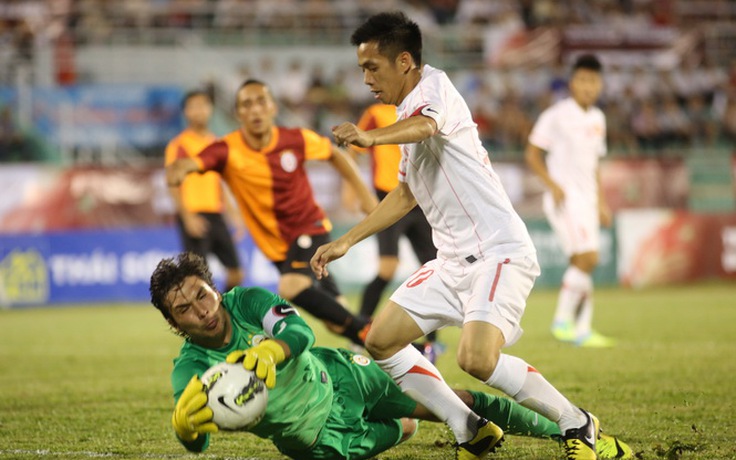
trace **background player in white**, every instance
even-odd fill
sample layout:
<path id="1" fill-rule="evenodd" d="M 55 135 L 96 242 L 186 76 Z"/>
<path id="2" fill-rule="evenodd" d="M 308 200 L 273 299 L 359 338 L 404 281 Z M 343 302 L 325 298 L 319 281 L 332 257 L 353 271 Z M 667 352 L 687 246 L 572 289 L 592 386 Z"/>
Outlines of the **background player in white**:
<path id="1" fill-rule="evenodd" d="M 467 105 L 444 72 L 421 63 L 421 31 L 402 13 L 383 13 L 370 17 L 351 37 L 365 81 L 380 102 L 397 105 L 398 121 L 391 126 L 365 131 L 347 122 L 332 130 L 338 143 L 368 147 L 381 144 L 403 144 L 398 187 L 391 191 L 371 214 L 337 240 L 319 248 L 310 262 L 317 277 L 327 275 L 326 264 L 344 255 L 354 244 L 394 223 L 419 203 L 431 226 L 439 257 L 423 266 L 397 289 L 370 329 L 365 345 L 381 367 L 410 395 L 450 426 L 457 439 L 457 459 L 480 459 L 501 441 L 502 432 L 498 427 L 470 412 L 444 381 L 436 368 L 411 345 L 412 341 L 440 327 L 452 324 L 463 327 L 457 357 L 461 369 L 559 424 L 568 459 L 596 459 L 597 419 L 573 405 L 524 360 L 499 352 L 503 346 L 513 344 L 521 334 L 520 322 L 528 295 L 539 272 L 534 246 L 520 217 L 515 213 L 482 145 Z"/>
<path id="2" fill-rule="evenodd" d="M 594 106 L 602 90 L 602 65 L 594 55 L 581 55 L 574 64 L 569 84 L 570 96 L 554 104 L 542 113 L 533 128 L 525 154 L 527 164 L 542 180 L 548 189 L 543 198 L 544 211 L 551 226 L 558 238 L 570 264 L 563 277 L 551 333 L 559 340 L 590 347 L 606 347 L 614 345 L 614 341 L 593 330 L 591 326 L 593 311 L 593 283 L 591 274 L 598 263 L 600 225 L 609 226 L 611 222 L 611 213 L 600 190 L 598 159 L 606 153 L 606 124 L 604 115 L 600 109 Z"/>

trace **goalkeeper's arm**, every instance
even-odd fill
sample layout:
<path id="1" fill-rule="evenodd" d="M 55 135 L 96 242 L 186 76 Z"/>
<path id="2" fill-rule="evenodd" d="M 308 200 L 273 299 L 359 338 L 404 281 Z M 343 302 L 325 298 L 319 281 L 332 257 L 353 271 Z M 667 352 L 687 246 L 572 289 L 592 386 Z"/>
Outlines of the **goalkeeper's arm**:
<path id="1" fill-rule="evenodd" d="M 266 333 L 271 339 L 264 340 L 257 345 L 246 350 L 234 351 L 227 356 L 226 361 L 231 363 L 241 361 L 246 369 L 255 370 L 257 377 L 263 379 L 268 388 L 273 388 L 276 383 L 276 367 L 288 358 L 297 357 L 314 344 L 314 335 L 312 331 L 299 315 L 295 307 L 287 304 L 276 304 L 263 317 L 262 324 Z"/>

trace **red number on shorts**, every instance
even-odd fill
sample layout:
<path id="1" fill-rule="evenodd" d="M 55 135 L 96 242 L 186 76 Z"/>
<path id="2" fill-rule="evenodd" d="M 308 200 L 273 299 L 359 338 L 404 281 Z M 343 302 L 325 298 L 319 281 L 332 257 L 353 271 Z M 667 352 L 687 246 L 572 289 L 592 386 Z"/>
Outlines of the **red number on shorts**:
<path id="1" fill-rule="evenodd" d="M 417 273 L 408 281 L 407 280 L 406 286 L 410 288 L 417 286 L 423 282 L 427 279 L 435 272 L 432 268 L 428 270 L 422 270 Z"/>

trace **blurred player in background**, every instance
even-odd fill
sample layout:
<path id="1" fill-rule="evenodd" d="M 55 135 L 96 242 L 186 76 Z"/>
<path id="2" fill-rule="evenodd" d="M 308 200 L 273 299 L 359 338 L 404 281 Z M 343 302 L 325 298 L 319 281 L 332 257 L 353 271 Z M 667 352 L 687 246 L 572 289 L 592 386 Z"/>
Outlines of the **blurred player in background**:
<path id="1" fill-rule="evenodd" d="M 253 369 L 269 388 L 267 409 L 263 419 L 249 431 L 260 437 L 271 440 L 280 452 L 299 460 L 363 459 L 370 458 L 411 437 L 418 428 L 416 419 L 437 421 L 429 411 L 410 398 L 370 359 L 341 349 L 312 347 L 315 339 L 312 331 L 287 301 L 261 288 L 238 288 L 221 295 L 212 283 L 212 276 L 202 258 L 190 253 L 184 253 L 173 259 L 163 259 L 150 278 L 151 301 L 177 333 L 186 339 L 175 361 L 171 376 L 175 405 L 171 423 L 179 440 L 189 451 L 202 452 L 209 446 L 210 433 L 217 431 L 200 377 L 210 366 L 224 361 L 235 362 L 242 360 L 245 369 Z M 504 427 L 508 433 L 557 439 L 561 436 L 557 425 L 508 399 L 480 392 L 456 390 L 457 394 L 468 407 Z M 615 447 L 617 438 L 607 437 L 603 442 Z"/>
<path id="2" fill-rule="evenodd" d="M 421 268 L 397 289 L 375 320 L 366 340 L 366 349 L 405 392 L 449 425 L 457 439 L 456 459 L 480 459 L 503 440 L 500 427 L 470 411 L 444 381 L 436 368 L 410 344 L 420 337 L 443 326 L 454 325 L 463 327 L 456 357 L 461 368 L 485 384 L 505 392 L 521 404 L 558 423 L 563 434 L 565 453 L 569 460 L 595 460 L 600 423 L 592 414 L 575 406 L 523 359 L 502 353 L 500 348 L 515 343 L 522 334 L 520 323 L 530 291 L 539 272 L 536 251 L 524 223 L 513 208 L 481 142 L 467 105 L 444 72 L 421 63 L 422 38 L 418 26 L 402 13 L 383 13 L 370 17 L 351 37 L 366 84 L 382 103 L 397 105 L 398 123 L 365 132 L 349 122 L 332 129 L 337 143 L 367 147 L 385 144 L 403 144 L 399 183 L 365 219 L 333 242 L 318 248 L 310 264 L 318 278 L 327 274 L 326 264 L 344 255 L 356 243 L 398 221 L 418 203 L 431 226 L 438 257 Z"/>
<path id="3" fill-rule="evenodd" d="M 431 228 L 420 208 L 416 206 L 396 223 L 377 234 L 379 257 L 378 274 L 368 285 L 364 291 L 360 311 L 361 315 L 368 318 L 373 316 L 384 291 L 393 278 L 399 264 L 399 240 L 403 234 L 407 237 L 421 266 L 436 258 L 437 251 L 432 241 Z M 401 151 L 399 145 L 377 145 L 366 149 L 352 147 L 352 151 L 361 153 L 369 152 L 371 156 L 374 189 L 380 201 L 392 190 L 398 186 L 399 163 L 401 159 Z M 357 125 L 360 129 L 367 130 L 389 126 L 397 121 L 395 105 L 373 104 L 365 110 Z M 429 360 L 434 363 L 442 348 L 436 343 L 436 330 L 427 335 L 427 342 L 420 347 Z"/>
<path id="4" fill-rule="evenodd" d="M 551 227 L 555 233 L 570 264 L 563 277 L 556 310 L 551 330 L 556 339 L 587 347 L 610 347 L 616 342 L 592 329 L 593 303 L 593 285 L 592 274 L 599 261 L 600 225 L 609 226 L 613 218 L 600 189 L 599 158 L 606 154 L 606 123 L 604 113 L 594 105 L 603 89 L 602 66 L 594 55 L 582 55 L 574 63 L 569 84 L 570 97 L 561 100 L 542 112 L 532 130 L 525 154 L 526 162 L 534 173 L 541 178 L 547 189 L 543 197 L 543 208 Z"/>
<path id="5" fill-rule="evenodd" d="M 280 295 L 325 322 L 331 330 L 344 336 L 354 343 L 362 345 L 369 326 L 368 320 L 351 314 L 341 303 L 340 293 L 333 278 L 327 278 L 316 282 L 309 266 L 309 260 L 318 246 L 329 241 L 330 222 L 314 198 L 305 167 L 305 162 L 311 160 L 327 160 L 355 190 L 364 212 L 369 212 L 378 203 L 375 197 L 362 181 L 356 168 L 349 156 L 333 145 L 329 139 L 307 129 L 279 127 L 275 125 L 277 106 L 267 85 L 257 80 L 248 80 L 242 84 L 237 92 L 235 109 L 240 128 L 207 147 L 194 157 L 178 159 L 167 168 L 167 178 L 170 184 L 179 184 L 188 174 L 209 171 L 218 171 L 232 190 L 250 234 L 262 253 L 273 262 L 281 274 L 278 289 Z"/>
<path id="6" fill-rule="evenodd" d="M 242 237 L 243 224 L 225 191 L 220 175 L 213 171 L 205 174 L 187 177 L 180 185 L 168 187 L 177 212 L 177 222 L 184 249 L 205 257 L 212 252 L 220 261 L 226 269 L 225 291 L 237 286 L 242 282 L 243 274 L 233 240 L 223 215 L 225 209 L 232 217 L 231 222 L 237 229 L 238 237 Z M 213 111 L 212 101 L 208 93 L 200 90 L 187 92 L 182 101 L 182 109 L 187 128 L 167 144 L 165 152 L 165 166 L 171 165 L 177 158 L 191 158 L 217 139 L 209 129 L 209 124 Z"/>

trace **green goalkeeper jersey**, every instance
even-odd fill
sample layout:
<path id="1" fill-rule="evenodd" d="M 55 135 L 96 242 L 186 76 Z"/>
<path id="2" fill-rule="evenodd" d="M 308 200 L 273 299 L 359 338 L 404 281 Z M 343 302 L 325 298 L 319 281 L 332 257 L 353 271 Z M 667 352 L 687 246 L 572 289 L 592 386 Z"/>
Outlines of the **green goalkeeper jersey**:
<path id="1" fill-rule="evenodd" d="M 241 288 L 237 287 L 223 295 L 222 306 L 229 312 L 232 325 L 232 338 L 228 345 L 219 349 L 204 348 L 187 340 L 181 348 L 180 354 L 175 360 L 171 377 L 175 401 L 179 398 L 192 376 L 201 376 L 210 366 L 224 361 L 229 352 L 251 348 L 267 337 L 282 340 L 290 346 L 291 357 L 277 367 L 276 387 L 269 390 L 267 410 L 262 420 L 249 431 L 260 437 L 270 439 L 277 445 L 288 449 L 301 450 L 307 448 L 314 442 L 330 411 L 333 394 L 332 383 L 325 367 L 309 350 L 315 341 L 313 333 L 294 308 L 284 299 L 262 288 Z M 209 435 L 201 435 L 192 443 L 183 443 L 188 450 L 204 452 L 209 442 Z"/>

